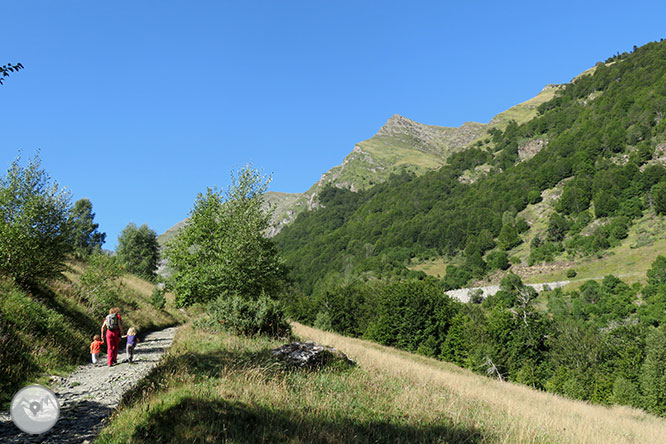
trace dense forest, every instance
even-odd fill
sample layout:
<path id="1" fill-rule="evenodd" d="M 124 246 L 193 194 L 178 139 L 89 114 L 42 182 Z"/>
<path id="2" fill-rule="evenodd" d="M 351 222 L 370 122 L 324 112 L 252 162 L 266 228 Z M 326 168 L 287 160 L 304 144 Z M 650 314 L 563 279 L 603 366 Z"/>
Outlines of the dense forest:
<path id="1" fill-rule="evenodd" d="M 286 300 L 293 317 L 315 325 L 454 362 L 480 372 L 581 399 L 638 406 L 659 414 L 666 414 L 666 398 L 663 394 L 666 341 L 666 259 L 661 257 L 652 265 L 646 286 L 630 286 L 612 275 L 599 282 L 591 281 L 569 294 L 558 290 L 537 294 L 509 272 L 498 294 L 476 304 L 460 304 L 443 295 L 443 290 L 460 287 L 495 270 L 511 270 L 511 250 L 522 243 L 521 234 L 532 228 L 518 213 L 541 200 L 544 191 L 559 187 L 562 192 L 548 218 L 547 228 L 530 241 L 528 264 L 551 261 L 559 255 L 586 256 L 601 253 L 625 239 L 633 222 L 648 212 L 666 213 L 666 169 L 653 159 L 660 156 L 666 134 L 666 42 L 661 41 L 613 57 L 559 90 L 552 100 L 538 107 L 538 116 L 524 124 L 509 124 L 504 131 L 494 130 L 465 150 L 452 156 L 444 168 L 418 177 L 403 173 L 360 193 L 330 187 L 319 196 L 323 208 L 302 214 L 275 238 L 292 274 L 297 290 Z M 449 265 L 445 277 L 438 280 L 407 268 L 412 258 L 455 257 L 457 266 Z M 540 141 L 543 147 L 532 158 L 521 160 L 518 152 L 530 141 Z M 473 182 L 459 180 L 462 175 L 483 165 L 486 172 Z"/>

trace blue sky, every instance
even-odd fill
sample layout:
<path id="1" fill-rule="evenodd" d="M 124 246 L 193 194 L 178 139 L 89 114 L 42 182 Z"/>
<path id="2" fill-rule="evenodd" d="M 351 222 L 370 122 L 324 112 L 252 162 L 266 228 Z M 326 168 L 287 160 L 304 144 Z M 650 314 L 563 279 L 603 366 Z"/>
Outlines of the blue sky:
<path id="1" fill-rule="evenodd" d="M 568 82 L 572 77 L 612 55 L 666 37 L 666 3 L 654 1 L 525 2 L 363 1 L 117 1 L 113 2 L 5 0 L 1 5 L 3 37 L 0 41 L 0 64 L 21 62 L 26 68 L 0 84 L 0 155 L 2 175 L 21 149 L 24 161 L 39 150 L 43 166 L 57 182 L 71 191 L 74 199 L 90 198 L 101 230 L 107 233 L 106 248 L 115 249 L 117 236 L 128 223 L 147 224 L 159 234 L 188 215 L 197 194 L 209 186 L 228 187 L 230 171 L 249 162 L 273 176 L 271 191 L 304 192 L 327 170 L 340 163 L 357 142 L 368 139 L 395 113 L 430 125 L 457 126 L 466 121 L 488 122 L 494 115 L 537 94 L 546 84 Z"/>

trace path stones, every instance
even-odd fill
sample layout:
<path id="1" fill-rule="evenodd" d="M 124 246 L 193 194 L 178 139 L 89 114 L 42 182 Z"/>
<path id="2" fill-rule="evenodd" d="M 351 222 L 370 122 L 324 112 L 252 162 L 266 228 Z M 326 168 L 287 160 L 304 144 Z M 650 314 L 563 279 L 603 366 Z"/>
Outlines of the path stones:
<path id="1" fill-rule="evenodd" d="M 0 443 L 26 443 L 77 444 L 93 441 L 104 426 L 107 419 L 118 404 L 123 394 L 141 380 L 159 361 L 164 351 L 171 345 L 176 329 L 173 327 L 147 334 L 135 349 L 135 364 L 123 363 L 126 358 L 123 347 L 118 357 L 118 365 L 111 367 L 99 363 L 95 365 L 89 364 L 80 366 L 75 372 L 65 377 L 51 377 L 52 390 L 56 393 L 60 407 L 60 417 L 54 428 L 42 435 L 30 435 L 22 432 L 12 423 L 8 412 L 0 412 Z"/>

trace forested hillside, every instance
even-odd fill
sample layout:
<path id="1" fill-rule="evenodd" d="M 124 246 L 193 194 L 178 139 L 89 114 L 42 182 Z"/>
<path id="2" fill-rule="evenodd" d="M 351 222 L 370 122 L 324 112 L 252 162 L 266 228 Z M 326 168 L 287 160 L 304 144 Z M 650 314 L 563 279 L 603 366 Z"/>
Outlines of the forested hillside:
<path id="1" fill-rule="evenodd" d="M 522 124 L 512 123 L 452 157 L 441 170 L 418 177 L 402 174 L 360 193 L 330 188 L 320 195 L 323 209 L 300 215 L 293 225 L 287 227 L 275 238 L 292 270 L 298 291 L 286 298 L 292 316 L 319 327 L 446 360 L 490 376 L 597 403 L 631 405 L 661 415 L 666 414 L 666 399 L 663 395 L 666 336 L 666 257 L 644 256 L 643 274 L 632 286 L 613 275 L 586 282 L 575 290 L 534 292 L 511 269 L 521 262 L 525 266 L 565 258 L 598 260 L 626 239 L 636 221 L 660 225 L 666 210 L 666 170 L 663 165 L 666 136 L 666 42 L 661 41 L 612 58 L 559 90 L 553 99 L 539 106 L 539 116 Z M 486 299 L 473 297 L 468 305 L 450 299 L 443 292 L 502 269 L 501 291 Z M 414 259 L 445 258 L 450 263 L 443 278 L 437 279 L 409 268 Z M 522 217 L 539 206 L 544 224 Z"/>
<path id="2" fill-rule="evenodd" d="M 557 92 L 553 99 L 538 106 L 538 117 L 519 125 L 511 122 L 503 131 L 493 129 L 489 137 L 450 157 L 447 164 L 439 170 L 418 177 L 405 173 L 362 192 L 330 190 L 319 196 L 324 209 L 303 214 L 276 238 L 301 289 L 307 294 L 327 280 L 338 280 L 340 276 L 363 276 L 408 275 L 408 260 L 420 257 L 457 257 L 459 266 L 448 269 L 446 280 L 448 287 L 458 287 L 493 270 L 508 268 L 511 250 L 521 243 L 521 233 L 530 230 L 530 224 L 516 215 L 528 205 L 539 202 L 544 192 L 559 186 L 562 192 L 542 233 L 534 237 L 530 246 L 530 264 L 552 259 L 556 254 L 587 255 L 602 251 L 623 240 L 631 223 L 649 210 L 660 214 L 666 210 L 666 180 L 662 163 L 666 105 L 666 45 L 662 42 L 647 45 L 598 65 L 591 74 L 581 76 Z"/>

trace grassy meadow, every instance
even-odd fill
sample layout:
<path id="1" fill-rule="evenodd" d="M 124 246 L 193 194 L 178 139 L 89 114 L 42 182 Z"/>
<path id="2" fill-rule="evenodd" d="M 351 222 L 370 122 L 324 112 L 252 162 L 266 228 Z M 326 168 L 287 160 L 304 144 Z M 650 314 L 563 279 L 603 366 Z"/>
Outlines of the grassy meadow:
<path id="1" fill-rule="evenodd" d="M 319 371 L 291 370 L 272 358 L 269 350 L 283 343 L 259 337 L 247 338 L 221 333 L 206 333 L 188 325 L 180 329 L 172 347 L 161 362 L 139 386 L 125 396 L 110 424 L 97 439 L 95 443 L 141 443 L 156 442 L 179 443 L 273 443 L 277 442 L 302 443 L 390 442 L 395 443 L 634 443 L 660 442 L 666 433 L 666 421 L 631 408 L 595 406 L 532 390 L 527 387 L 489 379 L 440 361 L 294 324 L 296 337 L 334 346 L 357 362 L 357 367 L 324 369 Z"/>

